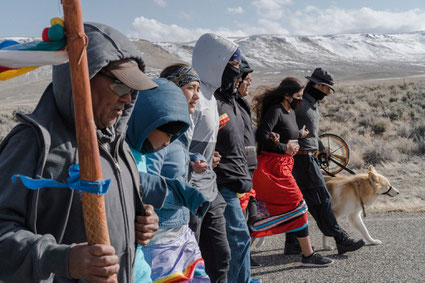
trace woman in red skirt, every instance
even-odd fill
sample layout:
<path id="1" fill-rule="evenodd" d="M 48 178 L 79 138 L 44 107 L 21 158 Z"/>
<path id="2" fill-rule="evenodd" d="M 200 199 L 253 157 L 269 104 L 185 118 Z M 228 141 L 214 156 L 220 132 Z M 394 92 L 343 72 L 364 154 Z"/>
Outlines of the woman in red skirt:
<path id="1" fill-rule="evenodd" d="M 292 170 L 294 161 L 293 157 L 299 149 L 297 140 L 306 136 L 309 132 L 304 128 L 299 130 L 296 122 L 295 109 L 302 104 L 303 86 L 297 78 L 287 77 L 276 88 L 266 88 L 254 98 L 254 110 L 257 115 L 258 128 L 256 134 L 256 138 L 258 145 L 258 165 L 253 178 L 253 186 L 258 199 L 264 202 L 271 217 L 255 223 L 254 228 L 258 230 L 258 234 L 267 235 L 291 232 L 295 232 L 302 251 L 302 266 L 329 266 L 333 261 L 316 253 L 312 249 L 308 232 L 307 209 L 303 196 L 292 174 Z M 271 131 L 280 134 L 279 143 L 273 142 L 270 138 Z"/>

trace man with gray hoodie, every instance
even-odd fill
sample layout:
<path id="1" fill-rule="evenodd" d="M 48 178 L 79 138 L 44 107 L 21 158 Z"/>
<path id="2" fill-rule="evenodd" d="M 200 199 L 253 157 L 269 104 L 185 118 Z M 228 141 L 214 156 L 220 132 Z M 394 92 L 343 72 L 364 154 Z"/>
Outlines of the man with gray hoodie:
<path id="1" fill-rule="evenodd" d="M 127 124 L 139 91 L 157 87 L 143 72 L 144 64 L 139 51 L 123 34 L 107 26 L 88 22 L 84 27 L 89 40 L 87 48 L 94 120 L 96 126 L 103 177 L 112 181 L 105 196 L 105 206 L 111 245 L 87 245 L 83 220 L 81 193 L 67 188 L 45 187 L 35 191 L 27 189 L 20 181 L 11 182 L 11 177 L 16 174 L 36 178 L 41 177 L 67 184 L 68 168 L 78 162 L 77 147 L 70 76 L 68 63 L 53 67 L 53 81 L 46 89 L 33 113 L 27 115 L 17 114 L 19 122 L 0 145 L 0 282 L 74 282 L 78 279 L 99 282 L 113 282 L 111 276 L 116 274 L 119 282 L 133 282 L 133 266 L 137 242 L 143 245 L 148 243 L 158 228 L 158 219 L 151 206 L 144 206 L 141 199 L 139 174 L 129 148 L 124 139 Z M 163 202 L 158 200 L 157 207 Z M 137 216 L 139 211 L 144 216 Z"/>

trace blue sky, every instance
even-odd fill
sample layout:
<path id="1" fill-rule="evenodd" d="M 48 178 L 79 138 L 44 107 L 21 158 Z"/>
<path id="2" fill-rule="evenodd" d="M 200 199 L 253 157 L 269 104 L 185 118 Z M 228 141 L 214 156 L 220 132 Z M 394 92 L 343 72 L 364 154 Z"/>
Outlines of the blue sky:
<path id="1" fill-rule="evenodd" d="M 352 33 L 398 33 L 425 30 L 425 0 L 348 0 L 340 1 L 318 0 L 132 0 L 82 0 L 83 16 L 84 20 L 101 22 L 116 28 L 131 37 L 146 39 L 152 41 L 193 41 L 206 32 L 215 32 L 225 36 L 243 36 L 255 34 L 318 35 L 329 34 Z M 50 18 L 63 15 L 60 0 L 2 0 L 0 15 L 0 37 L 13 36 L 31 36 L 40 37 L 42 29 L 49 25 Z"/>

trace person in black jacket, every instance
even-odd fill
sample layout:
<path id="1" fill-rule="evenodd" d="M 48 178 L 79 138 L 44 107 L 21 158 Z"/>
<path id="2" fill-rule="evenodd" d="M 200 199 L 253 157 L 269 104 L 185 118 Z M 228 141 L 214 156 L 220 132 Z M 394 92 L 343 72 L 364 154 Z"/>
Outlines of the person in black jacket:
<path id="1" fill-rule="evenodd" d="M 319 101 L 334 91 L 332 74 L 321 68 L 316 68 L 311 75 L 306 77 L 309 81 L 304 91 L 304 99 L 301 105 L 295 112 L 298 126 L 305 125 L 310 131 L 308 135 L 305 139 L 299 140 L 300 149 L 294 157 L 294 162 L 293 174 L 308 206 L 310 214 L 312 215 L 322 233 L 329 237 L 334 237 L 339 254 L 357 250 L 365 245 L 364 240 L 354 240 L 340 227 L 333 212 L 331 205 L 331 197 L 327 189 L 315 155 L 316 152 L 323 152 L 328 155 L 318 136 L 320 116 L 319 109 Z M 293 234 L 289 233 L 286 235 L 285 254 L 300 254 L 300 248 Z"/>
<path id="2" fill-rule="evenodd" d="M 239 86 L 236 100 L 237 105 L 240 109 L 241 115 L 244 122 L 245 153 L 247 158 L 249 172 L 252 179 L 255 168 L 256 170 L 257 165 L 256 144 L 254 132 L 254 126 L 252 125 L 251 112 L 249 102 L 244 98 L 248 95 L 248 91 L 252 81 L 251 76 L 253 70 L 248 63 L 246 59 L 242 56 L 240 67 L 241 77 L 242 81 Z M 239 195 L 241 205 L 250 233 L 252 230 L 252 226 L 256 221 L 260 220 L 257 214 L 257 203 L 255 197 L 255 190 L 252 189 L 247 193 Z M 262 265 L 251 257 L 251 268 L 261 267 Z"/>
<path id="3" fill-rule="evenodd" d="M 220 124 L 217 140 L 216 149 L 221 156 L 221 161 L 215 169 L 218 187 L 227 204 L 224 214 L 225 215 L 227 236 L 231 252 L 231 258 L 228 279 L 229 282 L 254 282 L 250 277 L 250 237 L 248 229 L 240 204 L 237 193 L 245 193 L 250 191 L 252 187 L 252 182 L 248 167 L 247 158 L 245 152 L 245 124 L 240 107 L 236 101 L 238 96 L 237 89 L 241 80 L 239 66 L 241 58 L 239 48 L 230 59 L 223 73 L 221 86 L 214 94 L 217 101 Z"/>

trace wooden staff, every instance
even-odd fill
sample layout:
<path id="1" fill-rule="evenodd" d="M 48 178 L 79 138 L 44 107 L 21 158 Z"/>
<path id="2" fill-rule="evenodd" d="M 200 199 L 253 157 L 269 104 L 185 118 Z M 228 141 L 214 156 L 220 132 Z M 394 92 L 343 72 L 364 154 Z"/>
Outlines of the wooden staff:
<path id="1" fill-rule="evenodd" d="M 88 43 L 88 39 L 84 32 L 80 0 L 62 0 L 64 15 L 64 22 L 67 38 L 67 44 L 72 85 L 76 131 L 80 169 L 80 179 L 88 181 L 96 181 L 102 179 L 102 172 L 96 132 L 96 128 L 93 115 L 88 66 L 87 59 L 86 47 Z M 90 245 L 95 244 L 103 244 L 110 245 L 110 241 L 107 224 L 104 197 L 100 195 L 84 192 L 82 196 L 82 206 L 87 240 Z"/>

